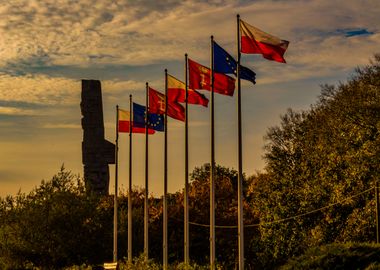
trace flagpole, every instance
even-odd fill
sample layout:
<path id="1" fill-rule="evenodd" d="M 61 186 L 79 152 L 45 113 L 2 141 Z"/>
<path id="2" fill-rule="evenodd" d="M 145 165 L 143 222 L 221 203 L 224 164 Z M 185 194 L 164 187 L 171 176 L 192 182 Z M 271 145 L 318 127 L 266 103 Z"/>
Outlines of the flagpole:
<path id="1" fill-rule="evenodd" d="M 130 100 L 130 104 L 129 130 L 129 173 L 128 192 L 128 262 L 132 264 L 132 211 L 132 95 L 129 96 Z"/>
<path id="2" fill-rule="evenodd" d="M 238 122 L 238 241 L 239 263 L 239 270 L 244 270 L 244 233 L 243 210 L 243 187 L 242 158 L 242 128 L 241 97 L 241 92 L 240 69 L 240 60 L 241 56 L 240 49 L 240 16 L 238 13 L 237 18 L 237 72 L 236 76 L 237 76 L 238 91 L 237 100 Z"/>
<path id="3" fill-rule="evenodd" d="M 144 207 L 144 251 L 146 260 L 148 260 L 149 254 L 149 245 L 148 247 L 149 241 L 149 216 L 148 195 L 149 197 L 148 188 L 148 169 L 149 164 L 148 159 L 148 136 L 149 138 L 148 131 L 148 116 L 149 112 L 148 108 L 149 104 L 148 91 L 148 83 L 146 83 L 146 102 L 145 123 L 145 186 Z"/>
<path id="4" fill-rule="evenodd" d="M 379 244 L 380 240 L 380 229 L 379 225 L 380 221 L 380 215 L 379 217 L 380 212 L 379 205 L 379 181 L 376 181 L 375 186 L 375 190 L 376 208 L 376 243 Z"/>
<path id="5" fill-rule="evenodd" d="M 118 207 L 117 203 L 118 189 L 118 139 L 119 135 L 118 131 L 119 119 L 118 114 L 119 116 L 119 107 L 117 104 L 116 109 L 116 130 L 115 151 L 115 181 L 114 202 L 114 217 L 113 224 L 114 222 L 113 231 L 113 262 L 117 262 L 117 217 L 118 217 L 117 213 Z"/>
<path id="6" fill-rule="evenodd" d="M 215 260 L 215 177 L 215 143 L 214 120 L 214 68 L 213 45 L 213 36 L 211 36 L 211 96 L 211 104 L 210 108 L 211 116 L 211 153 L 210 176 L 210 265 L 212 270 L 215 269 L 215 265 L 216 261 Z"/>
<path id="7" fill-rule="evenodd" d="M 168 94 L 168 88 L 167 69 L 165 69 L 165 109 L 164 130 L 165 130 L 164 135 L 164 181 L 163 204 L 163 269 L 166 270 L 168 265 L 168 229 L 167 202 L 167 190 L 168 174 L 167 176 L 168 165 L 167 154 L 168 156 L 167 149 L 167 135 L 168 131 L 167 122 L 168 98 L 167 99 Z"/>
<path id="8" fill-rule="evenodd" d="M 184 262 L 186 266 L 190 264 L 189 253 L 189 243 L 190 245 L 189 238 L 189 200 L 188 196 L 189 182 L 189 169 L 188 165 L 189 161 L 188 156 L 189 158 L 188 151 L 188 101 L 187 103 L 188 95 L 188 56 L 189 55 L 185 54 L 185 175 L 184 198 Z"/>

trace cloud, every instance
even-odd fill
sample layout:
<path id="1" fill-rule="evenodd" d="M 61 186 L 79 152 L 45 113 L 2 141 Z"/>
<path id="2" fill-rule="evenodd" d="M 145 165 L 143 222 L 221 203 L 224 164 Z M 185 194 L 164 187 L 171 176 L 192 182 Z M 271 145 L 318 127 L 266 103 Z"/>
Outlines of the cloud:
<path id="1" fill-rule="evenodd" d="M 102 91 L 107 93 L 120 94 L 124 92 L 132 92 L 138 90 L 145 89 L 145 82 L 136 81 L 132 80 L 125 81 L 119 80 L 104 80 L 102 83 Z"/>
<path id="2" fill-rule="evenodd" d="M 6 107 L 0 106 L 0 115 L 13 115 L 22 116 L 33 115 L 37 115 L 40 113 L 36 110 L 30 109 L 26 109 L 14 107 Z"/>
<path id="3" fill-rule="evenodd" d="M 25 76 L 14 76 L 0 73 L 0 92 L 0 101 L 24 102 L 48 105 L 55 105 L 59 104 L 63 105 L 76 103 L 80 93 L 80 81 L 57 77 L 50 77 L 46 75 L 35 75 L 29 74 Z"/>
<path id="4" fill-rule="evenodd" d="M 4 129 L 9 128 L 13 126 L 13 124 L 9 122 L 0 122 L 0 128 Z"/>
<path id="5" fill-rule="evenodd" d="M 289 62 L 314 64 L 317 57 L 321 61 L 332 59 L 331 63 L 338 66 L 347 65 L 359 60 L 366 53 L 366 59 L 380 46 L 379 37 L 362 39 L 361 46 L 363 53 L 359 56 L 347 53 L 352 43 L 344 39 L 326 37 L 337 29 L 364 29 L 375 36 L 378 31 L 380 6 L 371 1 L 358 2 L 341 0 L 332 2 L 327 0 L 311 1 L 258 1 L 241 3 L 234 1 L 131 1 L 126 0 L 118 1 L 85 0 L 78 2 L 64 0 L 54 1 L 20 0 L 17 5 L 13 2 L 5 2 L 0 11 L 0 66 L 9 68 L 16 67 L 71 65 L 85 66 L 115 64 L 144 65 L 161 61 L 180 61 L 185 52 L 201 61 L 209 61 L 209 38 L 212 33 L 221 44 L 226 44 L 229 50 L 233 51 L 236 28 L 236 13 L 240 13 L 243 19 L 254 25 L 291 42 L 288 52 Z M 330 59 L 336 52 L 342 57 Z"/>
<path id="6" fill-rule="evenodd" d="M 310 68 L 313 68 L 317 71 L 321 67 L 328 67 L 332 72 L 338 68 L 343 69 L 355 67 L 359 65 L 364 65 L 369 63 L 369 59 L 378 51 L 378 47 L 380 44 L 380 33 L 366 36 L 358 36 L 347 38 L 344 36 L 318 37 L 309 37 L 301 42 L 296 41 L 293 50 L 290 50 L 287 60 L 290 63 L 294 63 L 300 65 L 306 65 Z"/>
<path id="7" fill-rule="evenodd" d="M 151 24 L 153 17 L 155 23 L 168 15 L 176 6 L 181 6 L 179 1 L 161 1 L 157 2 L 147 1 L 125 1 L 111 2 L 98 0 L 94 1 L 87 0 L 76 2 L 62 0 L 52 1 L 21 0 L 16 4 L 12 2 L 4 3 L 0 12 L 0 33 L 2 37 L 0 44 L 1 64 L 20 62 L 36 64 L 42 63 L 46 65 L 62 65 L 66 64 L 89 65 L 93 63 L 139 63 L 147 61 L 145 52 L 156 51 L 150 61 L 154 60 L 155 56 L 165 57 L 165 51 L 154 49 L 164 44 L 152 42 L 152 35 L 148 32 L 143 32 L 144 26 L 134 31 L 133 26 L 136 22 L 144 22 L 148 17 Z"/>
<path id="8" fill-rule="evenodd" d="M 81 125 L 77 124 L 63 124 L 51 123 L 47 123 L 42 126 L 43 128 L 54 129 L 82 129 Z"/>
<path id="9" fill-rule="evenodd" d="M 0 108 L 0 114 L 22 114 L 29 115 L 38 113 L 38 108 L 32 109 L 25 107 L 29 104 L 38 104 L 46 106 L 62 105 L 61 106 L 77 105 L 80 99 L 81 87 L 81 81 L 62 77 L 51 77 L 47 75 L 37 74 L 39 75 L 28 74 L 24 76 L 15 76 L 0 73 L 0 96 L 0 100 L 4 103 Z M 122 94 L 127 95 L 135 91 L 140 90 L 145 88 L 145 83 L 131 80 L 104 80 L 102 83 L 102 93 L 112 99 L 116 100 Z M 10 103 L 18 103 L 18 105 L 5 105 Z"/>

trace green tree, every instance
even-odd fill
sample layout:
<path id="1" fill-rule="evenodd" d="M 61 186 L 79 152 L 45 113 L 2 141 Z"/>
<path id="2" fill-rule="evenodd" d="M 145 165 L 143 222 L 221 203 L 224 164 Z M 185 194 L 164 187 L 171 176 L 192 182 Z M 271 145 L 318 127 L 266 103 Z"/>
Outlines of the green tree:
<path id="1" fill-rule="evenodd" d="M 260 216 L 260 230 L 261 236 L 259 252 L 265 264 L 273 266 L 291 256 L 301 254 L 306 248 L 336 241 L 352 241 L 357 240 L 366 241 L 374 239 L 373 205 L 373 192 L 366 192 L 356 198 L 349 198 L 353 195 L 370 189 L 380 177 L 380 135 L 380 57 L 378 54 L 370 65 L 360 69 L 345 83 L 341 83 L 337 86 L 324 85 L 318 102 L 307 111 L 297 112 L 290 110 L 282 117 L 280 125 L 269 129 L 266 138 L 266 173 L 259 175 L 250 188 L 251 193 L 256 199 L 254 204 Z M 336 205 L 305 216 L 278 223 L 271 222 L 311 211 L 332 204 Z"/>
<path id="2" fill-rule="evenodd" d="M 217 261 L 227 269 L 231 269 L 236 265 L 238 256 L 238 240 L 237 227 L 238 221 L 237 216 L 238 200 L 237 185 L 238 173 L 236 170 L 217 165 L 215 169 L 215 203 L 216 207 L 215 211 L 216 237 L 216 249 Z M 191 174 L 191 182 L 189 190 L 190 216 L 191 221 L 198 224 L 209 224 L 210 220 L 210 181 L 210 164 L 204 164 L 203 166 L 195 168 Z M 191 243 L 190 248 L 192 258 L 198 258 L 197 263 L 208 264 L 209 248 L 209 227 L 205 226 L 201 226 L 193 224 L 190 228 Z M 248 181 L 243 176 L 243 189 L 245 200 L 243 201 L 244 215 L 244 224 L 252 224 L 256 222 L 253 210 L 249 205 L 247 194 Z M 258 234 L 254 227 L 245 230 L 245 238 L 249 239 Z M 247 260 L 247 267 L 255 259 L 251 256 L 246 256 Z M 230 228 L 226 228 L 218 227 L 218 225 L 225 226 L 233 226 Z M 248 241 L 245 241 L 246 245 L 246 251 L 248 248 Z M 181 203 L 184 197 L 179 197 Z"/>
<path id="3" fill-rule="evenodd" d="M 104 260 L 104 250 L 110 247 L 113 243 L 107 240 L 109 233 L 105 221 L 111 218 L 107 209 L 102 206 L 108 202 L 104 201 L 98 202 L 97 198 L 86 194 L 83 183 L 80 178 L 67 171 L 62 167 L 60 172 L 49 181 L 44 181 L 28 195 L 20 192 L 15 198 L 9 197 L 1 201 L 2 209 L 2 220 L 0 230 L 0 260 L 8 269 L 25 269 L 28 264 L 39 266 L 45 269 L 56 269 L 64 266 L 89 262 L 96 263 Z"/>

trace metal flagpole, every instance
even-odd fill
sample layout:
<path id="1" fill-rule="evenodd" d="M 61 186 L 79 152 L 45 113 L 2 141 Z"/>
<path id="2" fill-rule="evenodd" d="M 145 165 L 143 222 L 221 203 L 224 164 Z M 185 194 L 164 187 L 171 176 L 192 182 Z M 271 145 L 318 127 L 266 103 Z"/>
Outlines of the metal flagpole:
<path id="1" fill-rule="evenodd" d="M 128 193 L 128 262 L 132 263 L 132 95 L 130 95 L 130 108 L 129 129 L 129 174 Z"/>
<path id="2" fill-rule="evenodd" d="M 375 188 L 376 207 L 376 243 L 379 243 L 380 241 L 380 229 L 379 222 L 380 224 L 380 219 L 379 202 L 380 204 L 379 197 L 379 183 L 380 182 L 376 181 Z"/>
<path id="3" fill-rule="evenodd" d="M 189 237 L 189 200 L 188 196 L 189 182 L 189 174 L 188 161 L 189 163 L 188 154 L 188 101 L 187 103 L 188 95 L 188 56 L 189 55 L 185 54 L 185 175 L 184 198 L 184 261 L 187 266 L 190 262 L 189 255 L 189 244 L 190 246 Z"/>
<path id="4" fill-rule="evenodd" d="M 242 160 L 242 122 L 241 117 L 242 119 L 241 110 L 241 92 L 240 69 L 240 60 L 241 56 L 240 49 L 240 16 L 238 13 L 237 18 L 237 75 L 236 73 L 237 79 L 238 91 L 237 100 L 238 122 L 238 240 L 239 262 L 239 270 L 244 270 L 244 233 L 243 210 L 243 183 Z"/>
<path id="5" fill-rule="evenodd" d="M 117 262 L 117 220 L 118 216 L 117 213 L 118 207 L 117 203 L 118 189 L 118 140 L 119 132 L 118 134 L 119 118 L 119 107 L 117 104 L 116 109 L 116 130 L 115 151 L 115 181 L 114 202 L 114 213 L 113 240 L 113 262 Z"/>
<path id="6" fill-rule="evenodd" d="M 168 88 L 167 69 L 165 69 L 165 109 L 164 130 L 165 130 L 164 135 L 164 181 L 163 204 L 163 269 L 166 270 L 168 265 L 168 231 L 167 233 L 168 228 L 167 203 L 167 188 L 168 176 L 167 172 L 168 168 L 167 151 L 167 134 L 168 130 L 167 125 L 167 120 L 168 98 L 167 99 L 168 92 Z"/>
<path id="7" fill-rule="evenodd" d="M 149 210 L 148 199 L 149 194 L 148 191 L 148 165 L 149 167 L 148 158 L 148 108 L 149 104 L 148 95 L 148 83 L 146 83 L 146 101 L 145 122 L 145 183 L 144 214 L 144 251 L 146 260 L 148 259 L 149 253 L 149 245 L 148 247 L 149 241 L 149 213 L 148 208 Z"/>
<path id="8" fill-rule="evenodd" d="M 211 36 L 211 96 L 211 104 L 210 108 L 211 116 L 211 153 L 210 176 L 210 266 L 212 270 L 215 269 L 215 265 L 216 261 L 215 258 L 215 177 L 214 172 L 215 174 L 215 144 L 214 121 L 214 67 L 213 44 L 213 36 Z"/>

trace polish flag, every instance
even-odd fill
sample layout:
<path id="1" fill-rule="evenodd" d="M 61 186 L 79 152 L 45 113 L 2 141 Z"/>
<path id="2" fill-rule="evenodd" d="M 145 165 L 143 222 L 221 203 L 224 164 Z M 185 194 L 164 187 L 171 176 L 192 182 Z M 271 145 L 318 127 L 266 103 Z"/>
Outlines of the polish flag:
<path id="1" fill-rule="evenodd" d="M 272 60 L 279 62 L 286 63 L 286 62 L 283 56 L 289 44 L 289 41 L 283 40 L 277 37 L 271 35 L 241 20 L 240 21 L 241 43 L 241 52 L 248 54 L 262 54 L 265 59 Z"/>

